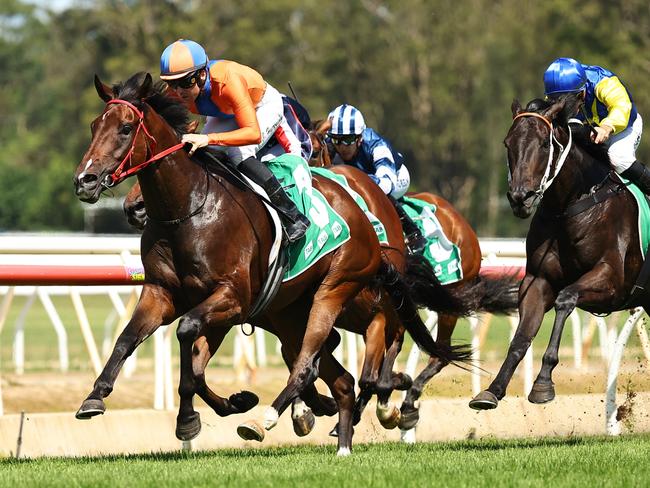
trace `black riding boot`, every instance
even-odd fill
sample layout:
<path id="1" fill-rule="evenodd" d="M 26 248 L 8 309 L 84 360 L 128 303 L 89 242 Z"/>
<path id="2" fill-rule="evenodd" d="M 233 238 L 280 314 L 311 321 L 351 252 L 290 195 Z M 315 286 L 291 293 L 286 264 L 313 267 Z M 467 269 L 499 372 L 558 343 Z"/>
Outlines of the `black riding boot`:
<path id="1" fill-rule="evenodd" d="M 281 185 L 277 179 L 264 163 L 254 157 L 250 157 L 239 164 L 238 169 L 246 176 L 264 188 L 268 195 L 271 202 L 280 210 L 279 212 L 287 239 L 291 244 L 304 236 L 311 222 L 304 215 L 300 213 L 295 204 L 284 191 Z"/>
<path id="2" fill-rule="evenodd" d="M 408 215 L 402 207 L 402 203 L 394 198 L 389 196 L 389 198 L 393 204 L 399 216 L 406 239 L 406 243 L 409 250 L 412 254 L 422 254 L 427 244 L 426 240 L 423 236 L 420 230 L 412 219 Z"/>
<path id="3" fill-rule="evenodd" d="M 650 196 L 650 170 L 644 165 L 638 161 L 635 161 L 629 168 L 621 173 L 621 176 L 629 180 L 637 186 L 645 195 Z"/>

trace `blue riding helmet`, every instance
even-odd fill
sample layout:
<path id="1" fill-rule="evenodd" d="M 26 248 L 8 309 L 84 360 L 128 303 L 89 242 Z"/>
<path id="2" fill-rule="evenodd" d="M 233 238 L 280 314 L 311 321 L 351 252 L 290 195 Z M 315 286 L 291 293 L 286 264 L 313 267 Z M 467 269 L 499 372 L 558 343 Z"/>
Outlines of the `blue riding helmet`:
<path id="1" fill-rule="evenodd" d="M 581 63 L 572 58 L 558 58 L 550 64 L 544 74 L 544 79 L 545 93 L 547 96 L 556 94 L 578 92 L 585 88 L 587 81 L 587 76 Z"/>
<path id="2" fill-rule="evenodd" d="M 363 116 L 360 111 L 351 105 L 344 104 L 335 108 L 328 116 L 332 124 L 329 134 L 338 136 L 355 135 L 361 135 L 366 127 L 366 126 Z"/>
<path id="3" fill-rule="evenodd" d="M 171 80 L 181 78 L 193 72 L 206 67 L 208 63 L 208 57 L 203 47 L 199 44 L 193 41 L 184 39 L 180 39 L 169 45 L 163 52 L 160 61 L 160 78 L 164 80 Z"/>

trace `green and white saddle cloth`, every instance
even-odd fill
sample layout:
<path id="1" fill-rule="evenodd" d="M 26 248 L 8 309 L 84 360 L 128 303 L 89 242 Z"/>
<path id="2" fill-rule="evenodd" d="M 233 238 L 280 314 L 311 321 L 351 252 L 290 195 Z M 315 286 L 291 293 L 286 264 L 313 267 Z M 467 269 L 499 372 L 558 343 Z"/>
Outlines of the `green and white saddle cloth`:
<path id="1" fill-rule="evenodd" d="M 303 238 L 289 245 L 287 249 L 288 257 L 288 268 L 283 278 L 283 282 L 297 277 L 312 266 L 327 254 L 335 250 L 350 239 L 350 228 L 339 214 L 334 211 L 325 198 L 318 190 L 312 187 L 310 169 L 305 160 L 298 156 L 288 154 L 284 154 L 267 163 L 269 168 L 279 180 L 288 196 L 295 202 L 299 210 L 310 219 L 311 224 Z"/>
<path id="2" fill-rule="evenodd" d="M 439 281 L 444 285 L 458 282 L 463 278 L 460 249 L 447 238 L 438 219 L 435 214 L 437 206 L 424 201 L 406 196 L 402 198 L 404 210 L 416 224 L 427 241 L 427 245 L 424 251 L 424 255 L 431 264 Z"/>
<path id="3" fill-rule="evenodd" d="M 363 211 L 373 226 L 379 240 L 380 244 L 388 244 L 388 240 L 385 228 L 382 222 L 370 211 L 368 206 L 363 197 L 353 190 L 350 186 L 345 176 L 333 172 L 325 168 L 315 167 L 309 167 L 312 174 L 323 176 L 333 180 L 342 186 L 348 192 Z"/>
<path id="4" fill-rule="evenodd" d="M 646 255 L 650 241 L 650 208 L 648 199 L 642 191 L 638 187 L 619 175 L 618 176 L 635 198 L 639 210 L 638 217 L 638 229 L 640 250 L 644 259 L 646 259 Z"/>

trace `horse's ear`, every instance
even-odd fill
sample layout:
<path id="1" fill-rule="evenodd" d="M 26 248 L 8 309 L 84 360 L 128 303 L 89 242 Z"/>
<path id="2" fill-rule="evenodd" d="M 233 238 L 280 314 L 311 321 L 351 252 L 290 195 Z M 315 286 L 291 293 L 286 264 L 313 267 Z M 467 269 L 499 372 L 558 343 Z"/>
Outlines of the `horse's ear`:
<path id="1" fill-rule="evenodd" d="M 138 91 L 138 96 L 137 98 L 141 100 L 147 98 L 151 93 L 153 85 L 153 81 L 152 77 L 150 73 L 146 73 Z"/>
<path id="2" fill-rule="evenodd" d="M 199 121 L 197 120 L 193 120 L 189 122 L 187 126 L 187 133 L 195 133 L 198 127 L 199 123 Z"/>
<path id="3" fill-rule="evenodd" d="M 562 112 L 565 107 L 566 103 L 566 98 L 562 97 L 554 103 L 542 114 L 548 119 L 552 121 L 556 118 L 558 114 Z"/>
<path id="4" fill-rule="evenodd" d="M 332 123 L 330 119 L 326 118 L 318 123 L 315 128 L 315 132 L 320 136 L 322 137 L 326 135 L 326 134 L 331 128 Z"/>
<path id="5" fill-rule="evenodd" d="M 97 92 L 100 98 L 101 98 L 106 102 L 114 98 L 113 97 L 112 89 L 106 85 L 99 79 L 98 75 L 95 74 L 94 79 L 94 84 Z"/>
<path id="6" fill-rule="evenodd" d="M 522 112 L 522 107 L 520 103 L 517 99 L 514 99 L 511 105 L 511 109 L 513 117 L 513 118 L 517 116 L 518 114 Z"/>

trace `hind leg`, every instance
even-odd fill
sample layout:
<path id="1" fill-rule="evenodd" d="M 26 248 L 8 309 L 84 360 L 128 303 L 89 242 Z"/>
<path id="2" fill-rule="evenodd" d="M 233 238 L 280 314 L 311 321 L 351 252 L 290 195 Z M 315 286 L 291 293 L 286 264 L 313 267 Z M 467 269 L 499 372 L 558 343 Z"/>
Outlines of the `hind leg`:
<path id="1" fill-rule="evenodd" d="M 353 424 L 356 425 L 360 421 L 361 415 L 371 397 L 376 390 L 377 383 L 381 366 L 384 359 L 385 349 L 385 316 L 383 312 L 377 312 L 366 330 L 365 339 L 365 343 L 366 347 L 362 369 L 359 381 L 360 392 L 356 400 L 353 417 Z"/>
<path id="2" fill-rule="evenodd" d="M 294 399 L 302 393 L 306 386 L 314 382 L 318 375 L 318 364 L 324 345 L 341 310 L 344 303 L 359 291 L 360 285 L 353 282 L 346 282 L 335 287 L 323 286 L 319 289 L 314 299 L 305 333 L 300 351 L 294 363 L 287 385 L 268 409 L 265 415 L 264 426 L 267 430 L 275 426 L 280 415 Z M 352 433 L 352 411 L 354 400 L 353 378 L 343 369 L 335 368 L 338 373 L 332 392 L 337 402 L 339 413 L 339 454 L 345 455 L 350 453 Z"/>
<path id="3" fill-rule="evenodd" d="M 400 411 L 394 404 L 390 403 L 390 396 L 395 389 L 404 390 L 411 386 L 411 378 L 407 375 L 403 373 L 396 373 L 393 371 L 394 363 L 402 348 L 404 339 L 404 331 L 392 310 L 387 308 L 387 314 L 389 321 L 386 328 L 385 343 L 390 345 L 387 349 L 382 366 L 378 382 L 376 387 L 378 400 L 376 410 L 377 417 L 384 428 L 389 429 L 394 429 L 399 424 L 401 415 Z"/>
<path id="4" fill-rule="evenodd" d="M 403 430 L 409 430 L 415 427 L 419 419 L 419 406 L 415 404 L 421 396 L 424 389 L 428 382 L 446 366 L 449 362 L 435 356 L 431 356 L 427 365 L 415 379 L 412 386 L 408 391 L 401 407 L 402 416 L 399 427 Z M 450 347 L 451 341 L 451 337 L 455 328 L 458 319 L 457 315 L 439 314 L 438 323 L 438 327 L 437 342 Z"/>

